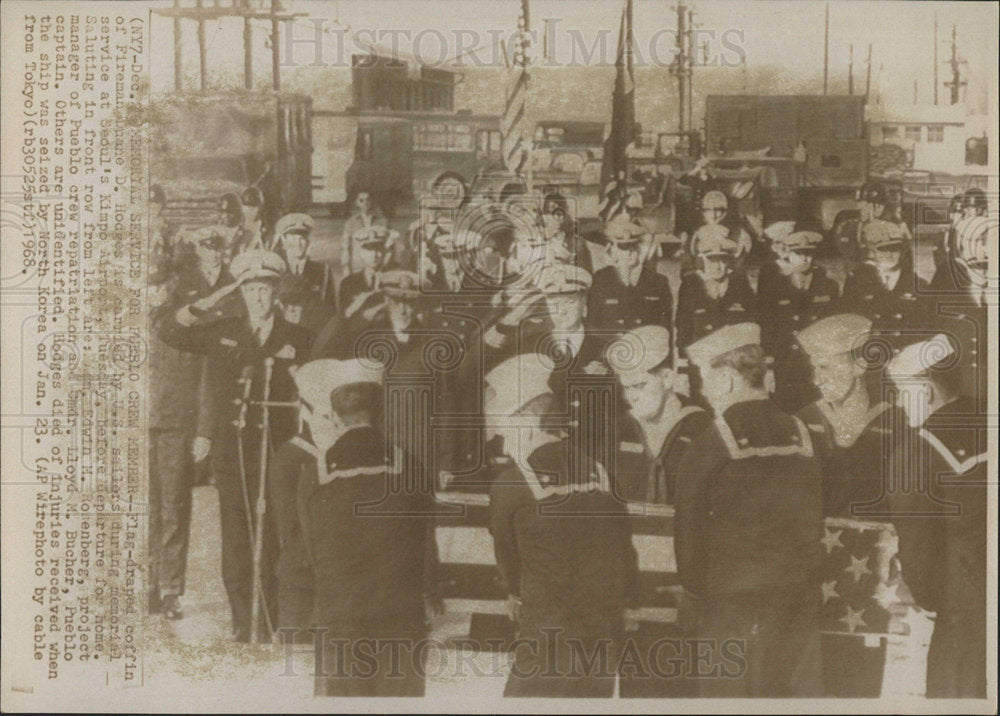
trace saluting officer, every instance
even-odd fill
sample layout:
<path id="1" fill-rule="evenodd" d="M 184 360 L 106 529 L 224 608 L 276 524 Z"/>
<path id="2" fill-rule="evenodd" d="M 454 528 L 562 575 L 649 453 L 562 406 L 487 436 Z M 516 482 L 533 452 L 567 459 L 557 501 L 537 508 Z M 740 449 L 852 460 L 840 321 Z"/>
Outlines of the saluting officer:
<path id="1" fill-rule="evenodd" d="M 311 217 L 303 213 L 292 213 L 282 217 L 275 223 L 276 251 L 285 259 L 288 270 L 281 280 L 280 292 L 305 294 L 308 298 L 304 304 L 300 323 L 313 331 L 318 330 L 335 312 L 334 292 L 329 288 L 329 268 L 324 264 L 309 258 L 308 254 L 314 222 Z"/>
<path id="2" fill-rule="evenodd" d="M 880 370 L 870 370 L 865 357 L 865 347 L 870 337 L 871 320 L 856 314 L 837 314 L 819 320 L 798 333 L 798 341 L 810 362 L 813 381 L 821 397 L 796 413 L 809 428 L 823 465 L 824 509 L 827 516 L 861 518 L 863 513 L 854 514 L 851 507 L 875 503 L 881 495 L 883 483 L 883 456 L 890 453 L 905 428 L 905 420 L 900 410 L 881 399 Z"/>
<path id="3" fill-rule="evenodd" d="M 839 285 L 814 264 L 814 255 L 823 238 L 818 232 L 799 231 L 782 238 L 784 257 L 779 260 L 779 271 L 771 273 L 766 282 L 759 283 L 758 296 L 760 315 L 767 318 L 761 322 L 763 346 L 768 354 L 774 358 L 775 399 L 786 411 L 793 412 L 812 400 L 814 395 L 810 385 L 808 365 L 795 338 L 796 332 L 835 310 L 839 295 Z"/>
<path id="4" fill-rule="evenodd" d="M 427 651 L 419 645 L 425 634 L 424 598 L 434 503 L 431 482 L 416 463 L 382 431 L 384 376 L 379 364 L 369 359 L 336 360 L 328 369 L 328 406 L 322 406 L 332 425 L 333 443 L 319 454 L 315 470 L 304 473 L 298 489 L 303 531 L 315 579 L 315 623 L 322 631 L 322 669 L 317 657 L 316 696 L 423 696 L 425 671 L 420 661 Z"/>
<path id="5" fill-rule="evenodd" d="M 815 573 L 820 561 L 820 541 L 823 525 L 821 471 L 808 430 L 802 421 L 781 411 L 769 398 L 764 384 L 766 369 L 759 327 L 751 322 L 723 327 L 688 347 L 689 357 L 701 372 L 703 391 L 716 416 L 710 428 L 693 440 L 679 463 L 674 538 L 679 575 L 688 598 L 683 609 L 695 618 L 689 629 L 697 638 L 714 639 L 718 650 L 730 639 L 741 645 L 741 668 L 719 670 L 718 676 L 700 679 L 703 696 L 820 696 L 822 687 L 817 617 L 820 589 Z"/>
<path id="6" fill-rule="evenodd" d="M 899 538 L 899 556 L 906 581 L 918 605 L 936 614 L 927 659 L 926 695 L 930 698 L 986 698 L 987 621 L 986 616 L 987 582 L 988 503 L 987 490 L 988 478 L 987 429 L 985 416 L 961 391 L 963 364 L 954 344 L 942 333 L 930 339 L 905 347 L 889 364 L 887 372 L 897 389 L 916 437 L 899 447 L 890 460 L 889 503 Z"/>
<path id="7" fill-rule="evenodd" d="M 293 376 L 298 393 L 300 429 L 298 433 L 278 448 L 268 467 L 268 485 L 269 507 L 275 517 L 279 541 L 279 551 L 277 563 L 277 628 L 288 630 L 282 637 L 289 641 L 305 641 L 313 637 L 304 631 L 313 626 L 314 580 L 307 544 L 301 525 L 298 500 L 299 483 L 304 481 L 315 486 L 322 471 L 326 452 L 336 441 L 338 431 L 333 421 L 329 405 L 330 395 L 336 385 L 338 360 L 322 359 L 309 362 L 297 368 Z"/>
<path id="8" fill-rule="evenodd" d="M 676 490 L 677 466 L 681 457 L 693 439 L 707 428 L 711 420 L 710 414 L 700 407 L 687 403 L 675 390 L 676 375 L 671 366 L 671 344 L 669 332 L 663 326 L 644 326 L 631 331 L 607 346 L 606 361 L 616 374 L 629 410 L 621 413 L 618 423 L 616 461 L 609 471 L 613 475 L 615 494 L 622 500 L 673 505 Z"/>
<path id="9" fill-rule="evenodd" d="M 849 270 L 868 259 L 866 245 L 863 235 L 864 227 L 870 222 L 876 220 L 888 220 L 888 193 L 883 183 L 867 181 L 857 191 L 857 213 L 834 227 L 834 241 L 841 256 L 847 261 Z"/>
<path id="10" fill-rule="evenodd" d="M 843 305 L 846 310 L 859 313 L 872 319 L 874 332 L 883 337 L 891 344 L 898 347 L 906 341 L 905 330 L 921 321 L 921 313 L 928 308 L 926 302 L 921 301 L 917 293 L 917 280 L 909 243 L 897 224 L 877 219 L 865 224 L 863 235 L 871 260 L 861 265 L 846 279 L 843 295 Z"/>
<path id="11" fill-rule="evenodd" d="M 377 225 L 355 231 L 350 237 L 344 237 L 354 243 L 353 255 L 360 261 L 361 269 L 344 277 L 340 282 L 338 306 L 341 316 L 346 319 L 350 319 L 363 307 L 367 307 L 369 299 L 375 294 L 377 287 L 377 277 L 383 266 L 388 248 L 389 230 Z"/>
<path id="12" fill-rule="evenodd" d="M 487 374 L 485 402 L 488 429 L 502 436 L 504 453 L 511 458 L 511 466 L 497 477 L 490 492 L 490 521 L 497 564 L 509 592 L 510 615 L 519 625 L 513 661 L 504 696 L 609 697 L 613 694 L 623 612 L 635 583 L 636 565 L 628 518 L 621 503 L 613 497 L 606 468 L 573 447 L 566 437 L 564 417 L 560 418 L 549 384 L 549 358 L 531 353 L 512 357 Z"/>
<path id="13" fill-rule="evenodd" d="M 286 268 L 280 256 L 269 251 L 248 251 L 237 256 L 230 267 L 236 281 L 206 297 L 182 306 L 162 321 L 159 333 L 164 342 L 181 350 L 207 355 L 210 384 L 217 390 L 215 434 L 218 440 L 211 453 L 219 496 L 222 528 L 222 572 L 232 612 L 234 636 L 240 641 L 250 640 L 253 547 L 250 535 L 252 520 L 247 507 L 256 503 L 260 460 L 262 401 L 268 359 L 273 360 L 270 401 L 291 402 L 296 391 L 288 368 L 304 361 L 313 337 L 307 329 L 287 323 L 276 311 L 276 288 Z M 272 515 L 266 514 L 264 522 L 264 550 L 261 570 L 265 617 L 274 623 L 274 563 L 276 542 Z M 275 446 L 289 439 L 296 431 L 295 417 L 288 408 L 271 408 L 269 444 Z M 224 318 L 201 325 L 198 320 L 238 287 L 246 309 L 245 316 Z M 251 402 L 246 412 L 241 442 L 237 427 L 245 386 Z"/>
<path id="14" fill-rule="evenodd" d="M 184 593 L 190 529 L 191 490 L 195 483 L 195 472 L 208 456 L 214 436 L 214 404 L 211 386 L 205 385 L 207 368 L 204 357 L 168 346 L 154 334 L 150 340 L 150 524 L 149 545 L 151 568 L 150 613 L 162 612 L 166 618 L 173 620 L 184 617 L 180 597 Z M 179 266 L 172 266 L 164 253 L 163 262 L 150 280 L 159 304 L 153 306 L 152 320 L 158 324 L 181 306 L 199 299 L 232 282 L 224 261 L 226 228 L 210 226 L 180 232 L 176 238 L 193 253 L 180 256 Z M 213 312 L 201 320 L 208 321 L 227 315 L 236 315 L 242 307 L 230 301 L 220 301 Z"/>
<path id="15" fill-rule="evenodd" d="M 698 244 L 698 270 L 682 278 L 678 299 L 677 315 L 675 321 L 678 348 L 684 349 L 694 341 L 726 325 L 754 320 L 756 306 L 756 298 L 744 274 L 733 269 L 739 246 L 728 237 L 728 228 L 717 224 Z"/>
<path id="16" fill-rule="evenodd" d="M 587 322 L 590 327 L 612 332 L 624 332 L 643 325 L 658 325 L 670 330 L 672 325 L 673 298 L 668 278 L 656 270 L 656 261 L 645 261 L 647 234 L 629 231 L 628 225 L 612 221 L 606 228 L 605 239 L 611 264 L 596 272 L 590 292 Z"/>

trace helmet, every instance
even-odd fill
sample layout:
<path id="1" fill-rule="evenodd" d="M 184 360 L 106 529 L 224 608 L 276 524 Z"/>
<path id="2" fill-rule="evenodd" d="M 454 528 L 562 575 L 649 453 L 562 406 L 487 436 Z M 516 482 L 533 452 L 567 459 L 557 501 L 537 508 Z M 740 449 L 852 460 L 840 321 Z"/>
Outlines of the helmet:
<path id="1" fill-rule="evenodd" d="M 970 208 L 974 209 L 978 212 L 985 212 L 987 209 L 987 200 L 984 192 L 976 186 L 967 190 L 963 197 L 963 208 Z"/>
<path id="2" fill-rule="evenodd" d="M 887 193 L 886 188 L 883 184 L 876 182 L 869 182 L 864 185 L 859 193 L 859 200 L 869 203 L 885 205 L 887 202 Z"/>

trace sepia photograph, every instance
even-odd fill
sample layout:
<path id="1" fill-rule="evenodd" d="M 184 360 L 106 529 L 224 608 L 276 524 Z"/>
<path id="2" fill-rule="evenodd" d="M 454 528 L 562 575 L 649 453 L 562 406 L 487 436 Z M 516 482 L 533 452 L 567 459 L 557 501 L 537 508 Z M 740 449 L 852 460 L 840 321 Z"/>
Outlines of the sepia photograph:
<path id="1" fill-rule="evenodd" d="M 998 34 L 1000 3 L 881 0 L 68 0 L 10 1 L 3 8 L 0 324 L 2 329 L 3 710 L 34 712 L 515 712 L 996 713 L 997 578 Z"/>

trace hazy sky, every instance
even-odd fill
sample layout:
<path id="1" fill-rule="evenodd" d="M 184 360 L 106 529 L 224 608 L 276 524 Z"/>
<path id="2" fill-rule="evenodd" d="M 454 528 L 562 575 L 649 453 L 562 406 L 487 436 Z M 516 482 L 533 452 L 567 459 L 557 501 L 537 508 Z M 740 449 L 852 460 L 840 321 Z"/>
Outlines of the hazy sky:
<path id="1" fill-rule="evenodd" d="M 933 32 L 935 13 L 939 24 L 939 69 L 942 82 L 950 73 L 947 64 L 952 23 L 956 25 L 961 56 L 970 63 L 963 68 L 977 85 L 996 77 L 998 4 L 994 3 L 836 0 L 830 3 L 830 77 L 846 76 L 850 43 L 854 44 L 855 86 L 863 86 L 867 45 L 873 44 L 873 78 L 889 101 L 912 102 L 914 80 L 918 83 L 919 101 L 931 101 L 933 90 Z M 420 39 L 419 51 L 429 60 L 451 57 L 459 50 L 483 44 L 474 57 L 489 63 L 503 61 L 495 49 L 497 36 L 507 37 L 515 26 L 521 0 L 286 0 L 285 9 L 327 19 L 323 61 L 333 63 L 342 44 L 338 27 L 370 38 L 373 32 L 403 31 L 397 46 L 410 51 L 413 39 Z M 701 0 L 693 3 L 697 27 L 717 58 L 738 62 L 737 46 L 743 49 L 750 67 L 767 64 L 789 67 L 800 73 L 823 74 L 824 3 L 799 0 L 761 0 L 757 1 Z M 604 62 L 613 63 L 622 0 L 529 0 L 532 29 L 541 33 L 545 17 L 556 21 L 553 60 L 564 63 L 582 59 L 580 40 L 588 47 L 600 46 L 600 32 L 606 32 Z M 676 17 L 669 0 L 635 0 L 635 28 L 639 52 L 647 62 L 669 63 Z M 209 64 L 215 72 L 242 72 L 242 22 L 233 20 L 208 25 Z M 153 36 L 165 40 L 153 43 L 154 89 L 168 89 L 172 82 L 172 47 L 169 20 L 154 17 Z M 270 55 L 265 46 L 265 23 L 259 23 L 255 44 L 255 68 L 262 76 L 270 70 Z M 194 23 L 186 22 L 184 48 L 186 73 L 198 69 Z M 316 58 L 310 46 L 298 45 L 295 58 L 304 64 Z M 313 27 L 301 20 L 294 25 L 297 38 L 312 38 Z M 532 51 L 536 57 L 542 53 L 539 41 Z M 392 36 L 383 36 L 383 44 L 390 44 Z"/>

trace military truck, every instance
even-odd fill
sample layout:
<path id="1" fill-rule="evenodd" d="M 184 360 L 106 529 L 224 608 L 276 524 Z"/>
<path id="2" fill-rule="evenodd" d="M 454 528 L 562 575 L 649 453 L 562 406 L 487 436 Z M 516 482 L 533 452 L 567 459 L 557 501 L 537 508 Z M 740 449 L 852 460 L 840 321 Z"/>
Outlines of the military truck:
<path id="1" fill-rule="evenodd" d="M 189 226 L 219 223 L 234 226 L 239 220 L 241 195 L 248 187 L 257 186 L 264 194 L 264 213 L 273 217 L 294 209 L 308 209 L 311 202 L 311 99 L 303 95 L 266 92 L 230 92 L 222 94 L 172 95 L 152 103 L 148 114 L 151 131 L 151 184 L 161 186 L 165 196 L 164 218 L 170 223 Z"/>
<path id="2" fill-rule="evenodd" d="M 866 102 L 863 96 L 845 95 L 709 95 L 706 100 L 705 132 L 709 156 L 723 158 L 737 153 L 756 152 L 766 157 L 784 159 L 799 165 L 797 185 L 787 184 L 777 188 L 794 189 L 798 209 L 795 218 L 805 226 L 828 232 L 832 229 L 840 212 L 853 210 L 856 191 L 868 175 L 869 149 L 864 115 Z"/>

